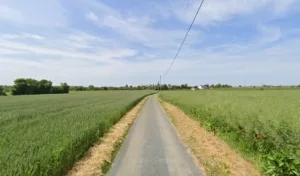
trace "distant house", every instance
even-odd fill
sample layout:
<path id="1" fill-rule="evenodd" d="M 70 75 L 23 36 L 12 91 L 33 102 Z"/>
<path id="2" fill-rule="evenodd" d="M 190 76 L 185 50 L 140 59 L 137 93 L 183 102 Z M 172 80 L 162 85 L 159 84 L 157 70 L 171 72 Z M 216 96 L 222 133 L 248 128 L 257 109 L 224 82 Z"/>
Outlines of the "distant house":
<path id="1" fill-rule="evenodd" d="M 201 86 L 197 86 L 197 89 L 201 90 L 204 89 L 208 89 L 210 87 L 207 85 L 199 85 Z"/>
<path id="2" fill-rule="evenodd" d="M 207 85 L 198 85 L 200 86 L 195 86 L 190 89 L 190 90 L 194 90 L 192 91 L 197 90 L 209 89 L 209 86 Z"/>
<path id="3" fill-rule="evenodd" d="M 204 89 L 203 86 L 199 85 L 201 86 L 198 86 L 199 91 L 200 90 Z"/>

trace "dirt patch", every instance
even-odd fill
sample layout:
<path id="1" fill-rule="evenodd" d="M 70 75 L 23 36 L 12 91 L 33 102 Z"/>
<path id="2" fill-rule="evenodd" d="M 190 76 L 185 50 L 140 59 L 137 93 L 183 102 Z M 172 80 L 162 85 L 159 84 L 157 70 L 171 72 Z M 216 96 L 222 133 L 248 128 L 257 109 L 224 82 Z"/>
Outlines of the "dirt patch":
<path id="1" fill-rule="evenodd" d="M 186 115 L 186 114 L 176 107 L 164 101 L 160 100 L 160 102 L 164 109 L 171 119 L 172 122 L 175 126 L 181 139 L 188 147 L 192 152 L 197 161 L 200 166 L 205 169 L 206 175 L 211 175 L 215 176 L 218 175 L 222 176 L 226 175 L 239 176 L 259 176 L 260 174 L 256 167 L 251 163 L 242 158 L 238 153 L 233 150 L 223 141 L 213 134 L 207 131 L 201 127 L 198 121 L 194 120 Z"/>
<path id="2" fill-rule="evenodd" d="M 116 146 L 120 145 L 127 131 L 136 118 L 140 110 L 144 104 L 147 98 L 145 98 L 137 105 L 123 117 L 122 117 L 120 121 L 111 128 L 108 133 L 105 134 L 103 138 L 102 138 L 90 148 L 85 156 L 73 166 L 73 168 L 68 172 L 68 176 L 94 176 L 103 175 L 106 170 L 107 172 L 107 167 L 111 162 L 113 158 L 113 153 L 116 152 Z"/>

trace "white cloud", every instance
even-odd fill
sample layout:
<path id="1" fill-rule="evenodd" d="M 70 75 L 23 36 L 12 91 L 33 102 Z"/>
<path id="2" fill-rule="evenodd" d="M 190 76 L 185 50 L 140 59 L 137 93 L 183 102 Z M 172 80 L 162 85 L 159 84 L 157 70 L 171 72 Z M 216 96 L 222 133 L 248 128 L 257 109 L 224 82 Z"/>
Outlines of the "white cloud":
<path id="1" fill-rule="evenodd" d="M 23 39 L 16 35 L 8 34 L 4 34 L 0 36 L 0 46 L 2 51 L 4 51 L 0 53 L 0 58 L 5 55 L 20 55 L 35 56 L 33 57 L 39 56 L 41 60 L 45 60 L 42 58 L 47 58 L 52 57 L 60 59 L 61 58 L 69 60 L 69 62 L 73 60 L 89 60 L 95 62 L 100 62 L 104 64 L 116 64 L 119 62 L 117 59 L 135 55 L 137 51 L 130 49 L 126 48 L 116 47 L 112 48 L 113 46 L 109 48 L 102 46 L 102 42 L 107 42 L 95 36 L 89 35 L 85 33 L 76 33 L 68 35 L 62 35 L 59 41 L 56 40 L 56 36 L 48 37 L 47 40 L 43 40 L 39 45 L 30 44 L 25 41 L 17 39 Z M 77 51 L 78 44 L 83 43 L 89 48 L 93 48 L 90 46 L 96 44 L 92 41 L 96 41 L 97 46 L 94 47 L 94 50 L 84 51 Z M 26 36 L 30 36 L 38 37 L 34 34 L 33 34 L 32 34 Z M 42 35 L 37 38 L 44 38 Z M 49 42 L 52 45 L 48 45 Z"/>
<path id="2" fill-rule="evenodd" d="M 92 12 L 90 12 L 85 15 L 86 19 L 94 22 L 96 22 L 100 19 Z"/>
<path id="3" fill-rule="evenodd" d="M 155 20 L 148 16 L 143 16 L 125 15 L 119 11 L 109 7 L 101 2 L 94 2 L 89 1 L 90 3 L 88 3 L 93 10 L 93 13 L 85 16 L 92 16 L 87 18 L 100 28 L 107 27 L 112 29 L 121 35 L 125 40 L 138 43 L 142 46 L 144 46 L 158 49 L 161 48 L 165 49 L 168 48 L 174 48 L 179 47 L 178 45 L 182 40 L 186 32 L 186 28 L 180 29 L 167 30 L 163 28 L 156 28 L 152 26 Z M 201 36 L 201 31 L 192 30 L 189 36 L 189 41 L 186 43 L 193 43 L 196 39 L 198 43 L 200 34 Z M 96 20 L 90 20 L 95 17 Z"/>
<path id="4" fill-rule="evenodd" d="M 20 33 L 22 34 L 4 34 L 0 35 L 0 38 L 7 39 L 20 39 L 25 38 L 38 40 L 42 40 L 45 38 L 40 35 L 36 34 L 24 33 Z"/>
<path id="5" fill-rule="evenodd" d="M 58 26 L 62 26 L 67 24 L 67 22 L 65 14 L 65 10 L 62 6 L 60 0 L 42 0 L 44 1 L 36 0 L 28 0 L 24 1 L 14 0 L 2 0 L 0 3 L 0 20 L 10 21 L 18 24 L 19 25 L 26 25 L 45 26 L 49 27 Z"/>
<path id="6" fill-rule="evenodd" d="M 300 4 L 298 0 L 225 0 L 227 1 L 221 0 L 208 0 L 210 1 L 205 1 L 199 13 L 199 15 L 196 21 L 196 24 L 200 24 L 204 25 L 209 24 L 213 24 L 226 21 L 231 19 L 237 16 L 240 16 L 252 14 L 260 12 L 262 14 L 261 19 L 271 15 L 283 15 L 286 13 L 290 13 L 296 4 Z M 183 9 L 180 4 L 184 3 L 180 0 L 179 1 L 175 1 L 174 6 L 174 12 L 178 18 L 187 23 L 190 23 L 194 16 L 197 9 L 199 5 L 199 1 L 195 0 L 187 1 L 187 7 Z"/>
<path id="7" fill-rule="evenodd" d="M 20 22 L 24 20 L 23 17 L 22 13 L 19 11 L 11 8 L 4 5 L 1 5 L 0 3 L 0 20 L 11 21 L 16 22 Z"/>

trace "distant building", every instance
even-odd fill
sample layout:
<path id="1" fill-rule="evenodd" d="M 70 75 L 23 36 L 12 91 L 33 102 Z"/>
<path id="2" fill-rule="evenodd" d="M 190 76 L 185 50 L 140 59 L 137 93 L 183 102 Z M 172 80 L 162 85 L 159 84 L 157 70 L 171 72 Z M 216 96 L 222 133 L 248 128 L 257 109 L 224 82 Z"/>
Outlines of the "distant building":
<path id="1" fill-rule="evenodd" d="M 194 91 L 195 91 L 195 88 L 192 87 L 191 90 Z"/>
<path id="2" fill-rule="evenodd" d="M 201 86 L 197 86 L 197 89 L 201 90 L 204 89 L 209 89 L 209 86 L 207 85 L 199 85 Z"/>
<path id="3" fill-rule="evenodd" d="M 198 86 L 199 91 L 200 90 L 204 89 L 203 86 L 199 85 L 201 86 Z"/>

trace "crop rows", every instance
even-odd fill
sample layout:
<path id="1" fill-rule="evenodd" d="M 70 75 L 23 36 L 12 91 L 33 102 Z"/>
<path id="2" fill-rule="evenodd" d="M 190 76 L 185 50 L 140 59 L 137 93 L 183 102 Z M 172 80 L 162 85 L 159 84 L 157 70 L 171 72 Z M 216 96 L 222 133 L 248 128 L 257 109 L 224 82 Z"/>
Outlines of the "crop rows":
<path id="1" fill-rule="evenodd" d="M 229 90 L 205 90 L 203 91 L 172 91 L 160 93 L 161 98 L 177 106 L 191 116 L 200 121 L 202 126 L 220 136 L 225 140 L 233 147 L 240 151 L 246 156 L 252 159 L 260 165 L 264 173 L 272 175 L 300 175 L 300 163 L 299 159 L 300 155 L 300 90 L 271 90 L 267 91 L 255 90 L 245 90 L 241 91 Z"/>
<path id="2" fill-rule="evenodd" d="M 13 175 L 62 175 L 86 152 L 88 148 L 114 124 L 134 105 L 143 97 L 151 92 L 147 91 L 109 91 L 105 92 L 83 92 L 72 93 L 68 95 L 38 95 L 32 96 L 0 97 L 0 176 Z"/>

